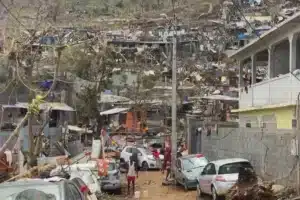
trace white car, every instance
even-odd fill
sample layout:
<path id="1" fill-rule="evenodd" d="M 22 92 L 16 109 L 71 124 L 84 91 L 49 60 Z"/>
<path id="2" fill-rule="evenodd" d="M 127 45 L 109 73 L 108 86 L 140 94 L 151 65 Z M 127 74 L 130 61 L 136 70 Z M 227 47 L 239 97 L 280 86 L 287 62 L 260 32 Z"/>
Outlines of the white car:
<path id="1" fill-rule="evenodd" d="M 200 197 L 203 193 L 208 194 L 213 196 L 213 200 L 218 200 L 228 192 L 231 187 L 235 184 L 238 179 L 238 175 L 240 167 L 248 168 L 253 169 L 253 168 L 249 161 L 245 159 L 239 158 L 232 158 L 230 159 L 223 159 L 210 162 L 206 165 L 198 179 L 197 191 L 197 195 Z"/>
<path id="2" fill-rule="evenodd" d="M 142 168 L 143 170 L 154 169 L 159 169 L 160 166 L 158 166 L 151 151 L 147 149 L 142 147 L 132 146 L 126 146 L 121 153 L 121 156 L 120 156 L 125 162 L 129 162 L 133 152 L 136 152 L 138 155 L 138 166 Z M 163 155 L 160 155 L 160 159 L 161 161 L 165 158 L 164 157 Z"/>
<path id="3" fill-rule="evenodd" d="M 51 171 L 51 174 L 55 174 L 62 170 L 63 167 L 63 170 L 70 174 L 70 179 L 76 178 L 77 177 L 83 180 L 93 194 L 101 194 L 101 187 L 98 180 L 99 179 L 97 175 L 98 172 L 93 170 L 92 171 L 94 164 L 91 164 L 86 163 L 82 164 L 76 164 L 68 166 L 68 165 L 63 166 L 59 166 Z"/>

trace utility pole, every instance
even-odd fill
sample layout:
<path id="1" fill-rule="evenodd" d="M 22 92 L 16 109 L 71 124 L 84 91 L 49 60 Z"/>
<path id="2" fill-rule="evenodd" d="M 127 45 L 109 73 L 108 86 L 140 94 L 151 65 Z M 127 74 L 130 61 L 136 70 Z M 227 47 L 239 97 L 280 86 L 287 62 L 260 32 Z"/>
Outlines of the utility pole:
<path id="1" fill-rule="evenodd" d="M 300 118 L 299 120 L 300 116 L 299 110 L 300 98 L 300 93 L 298 93 L 296 107 L 296 123 L 297 121 L 296 128 L 296 139 L 297 143 L 296 141 L 297 147 L 297 193 L 299 196 L 300 192 L 300 158 L 299 160 L 300 152 L 300 145 L 299 147 L 300 143 Z"/>
<path id="2" fill-rule="evenodd" d="M 176 57 L 176 53 L 177 47 L 176 42 L 176 36 L 174 33 L 173 40 L 173 44 L 172 63 L 172 133 L 171 137 L 172 155 L 171 153 L 172 157 L 171 163 L 172 167 L 173 174 L 174 173 L 175 167 L 175 163 L 177 151 L 177 129 L 176 131 L 177 125 L 177 102 L 176 98 L 177 94 L 176 88 L 177 82 L 176 74 L 177 76 Z"/>

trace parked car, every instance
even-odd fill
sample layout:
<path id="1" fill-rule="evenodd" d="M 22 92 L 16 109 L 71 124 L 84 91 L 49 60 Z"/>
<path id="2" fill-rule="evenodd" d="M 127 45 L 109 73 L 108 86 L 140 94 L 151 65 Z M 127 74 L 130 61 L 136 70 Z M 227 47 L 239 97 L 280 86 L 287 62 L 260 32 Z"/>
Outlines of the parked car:
<path id="1" fill-rule="evenodd" d="M 176 165 L 175 176 L 175 180 L 177 183 L 182 185 L 186 191 L 191 188 L 196 188 L 198 183 L 197 179 L 206 165 L 209 163 L 208 159 L 201 154 L 190 154 L 192 155 L 188 155 L 180 157 L 176 160 Z"/>
<path id="2" fill-rule="evenodd" d="M 65 170 L 69 173 L 71 177 L 69 178 L 73 179 L 76 178 L 80 178 L 88 187 L 92 194 L 95 194 L 97 197 L 100 193 L 101 195 L 101 187 L 98 181 L 98 179 L 97 174 L 94 174 L 90 169 L 86 168 L 66 168 Z"/>
<path id="3" fill-rule="evenodd" d="M 79 188 L 87 186 L 86 184 L 82 179 L 78 178 L 74 178 L 70 180 Z M 91 198 L 89 199 L 93 200 L 97 200 L 97 196 L 99 197 L 100 194 L 98 193 L 95 194 L 90 191 L 92 190 L 88 190 L 88 194 Z"/>
<path id="4" fill-rule="evenodd" d="M 143 147 L 133 146 L 126 146 L 121 153 L 121 160 L 125 162 L 129 162 L 130 158 L 135 151 L 138 155 L 138 166 L 142 168 L 143 170 L 154 169 L 158 169 L 159 167 L 157 164 L 155 159 L 151 151 Z M 160 155 L 160 159 L 163 160 L 165 156 L 161 155 Z"/>
<path id="5" fill-rule="evenodd" d="M 233 158 L 229 159 L 224 159 L 213 161 L 207 164 L 201 173 L 198 179 L 197 193 L 199 197 L 203 193 L 212 195 L 213 200 L 217 200 L 226 194 L 231 187 L 235 184 L 238 179 L 238 175 L 240 167 L 247 168 L 253 170 L 252 166 L 248 160 L 240 158 Z"/>
<path id="6" fill-rule="evenodd" d="M 79 188 L 86 186 L 88 186 L 86 184 L 81 178 L 77 177 L 70 180 Z M 90 195 L 93 193 L 89 190 L 88 193 Z"/>
<path id="7" fill-rule="evenodd" d="M 108 171 L 108 175 L 100 178 L 101 182 L 101 186 L 102 190 L 109 191 L 113 191 L 116 193 L 120 194 L 121 192 L 121 188 L 120 171 L 118 165 L 114 159 L 111 159 L 109 163 Z"/>
<path id="8" fill-rule="evenodd" d="M 7 200 L 14 199 L 21 192 L 28 190 L 42 191 L 50 196 L 54 196 L 56 200 L 86 200 L 83 194 L 77 186 L 71 181 L 64 179 L 59 179 L 53 182 L 53 179 L 50 181 L 45 180 L 41 179 L 28 179 L 11 182 L 2 183 L 0 186 L 0 191 L 2 198 L 2 199 Z"/>

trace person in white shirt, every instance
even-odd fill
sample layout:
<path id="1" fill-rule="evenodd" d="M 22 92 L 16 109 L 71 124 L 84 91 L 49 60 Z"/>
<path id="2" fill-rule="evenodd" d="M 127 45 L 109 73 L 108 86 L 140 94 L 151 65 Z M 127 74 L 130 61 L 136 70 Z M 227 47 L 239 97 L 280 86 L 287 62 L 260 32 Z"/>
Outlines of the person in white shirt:
<path id="1" fill-rule="evenodd" d="M 135 192 L 135 181 L 137 174 L 136 170 L 137 170 L 135 166 L 135 163 L 131 158 L 128 164 L 127 178 L 128 190 L 128 195 L 130 195 L 130 186 L 132 183 L 132 189 L 134 195 Z"/>

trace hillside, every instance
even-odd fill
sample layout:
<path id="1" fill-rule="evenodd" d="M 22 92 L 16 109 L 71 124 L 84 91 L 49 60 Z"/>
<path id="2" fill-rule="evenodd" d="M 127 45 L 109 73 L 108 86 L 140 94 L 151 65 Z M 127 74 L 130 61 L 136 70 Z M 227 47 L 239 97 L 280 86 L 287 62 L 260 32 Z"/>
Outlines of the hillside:
<path id="1" fill-rule="evenodd" d="M 210 1 L 206 0 L 181 0 L 175 1 L 173 5 L 171 0 L 164 1 L 160 0 L 151 0 L 147 1 L 137 0 L 112 0 L 108 1 L 104 0 L 87 0 L 83 1 L 73 0 L 6 0 L 5 2 L 7 6 L 20 22 L 29 28 L 35 28 L 37 25 L 37 21 L 39 26 L 46 26 L 50 24 L 57 26 L 75 26 L 79 27 L 84 26 L 97 26 L 103 29 L 105 28 L 114 29 L 124 25 L 128 26 L 130 22 L 134 22 L 148 20 L 159 20 L 162 14 L 166 15 L 172 19 L 175 15 L 178 22 L 182 22 L 183 24 L 190 25 L 199 23 L 199 17 L 212 10 L 213 7 L 219 3 L 218 0 L 214 0 Z M 16 26 L 18 22 L 10 16 L 9 25 L 12 28 Z"/>

